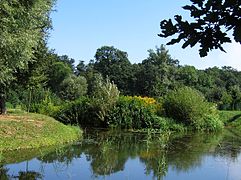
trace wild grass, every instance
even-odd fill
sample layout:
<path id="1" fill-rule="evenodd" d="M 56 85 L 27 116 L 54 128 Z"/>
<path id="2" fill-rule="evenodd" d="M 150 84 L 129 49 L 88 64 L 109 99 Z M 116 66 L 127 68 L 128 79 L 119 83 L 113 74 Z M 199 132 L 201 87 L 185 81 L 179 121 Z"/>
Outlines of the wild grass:
<path id="1" fill-rule="evenodd" d="M 219 116 L 221 121 L 227 125 L 231 123 L 236 121 L 237 123 L 238 121 L 241 122 L 241 111 L 219 111 Z"/>
<path id="2" fill-rule="evenodd" d="M 81 130 L 77 127 L 67 126 L 47 116 L 38 114 L 31 113 L 27 113 L 19 110 L 10 110 L 7 115 L 0 115 L 0 152 L 23 149 L 31 149 L 38 148 L 46 146 L 51 146 L 59 144 L 63 144 L 69 142 L 79 139 L 81 135 Z"/>

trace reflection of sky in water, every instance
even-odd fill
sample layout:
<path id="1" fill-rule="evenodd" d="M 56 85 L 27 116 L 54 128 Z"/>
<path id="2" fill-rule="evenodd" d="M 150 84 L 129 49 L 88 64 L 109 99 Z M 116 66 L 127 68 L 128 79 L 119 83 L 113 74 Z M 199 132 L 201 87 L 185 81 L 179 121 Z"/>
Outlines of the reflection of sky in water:
<path id="1" fill-rule="evenodd" d="M 174 179 L 183 180 L 191 179 L 196 180 L 205 180 L 203 179 L 210 180 L 241 180 L 241 156 L 240 154 L 236 161 L 234 161 L 228 158 L 227 158 L 208 156 L 203 157 L 202 162 L 200 167 L 198 167 L 192 168 L 185 172 L 183 171 L 176 171 L 174 167 L 169 167 L 167 176 L 163 179 L 168 180 L 176 180 Z"/>
<path id="2" fill-rule="evenodd" d="M 40 158 L 35 158 L 27 162 L 12 164 L 3 167 L 8 169 L 7 174 L 13 177 L 17 177 L 20 171 L 25 172 L 29 172 L 33 171 L 42 175 L 44 180 L 63 180 L 96 179 L 112 179 L 116 180 L 131 179 L 137 180 L 154 179 L 159 175 L 161 179 L 168 180 L 241 180 L 241 152 L 240 154 L 241 140 L 239 135 L 229 133 L 227 137 L 222 134 L 209 135 L 211 134 L 189 134 L 182 137 L 174 138 L 168 141 L 158 138 L 141 134 L 105 134 L 87 138 L 82 143 L 58 149 L 45 155 Z"/>
<path id="3" fill-rule="evenodd" d="M 125 164 L 124 170 L 120 171 L 109 176 L 94 176 L 90 165 L 91 161 L 87 161 L 86 156 L 82 154 L 80 158 L 75 158 L 71 163 L 67 165 L 63 163 L 58 162 L 50 163 L 44 163 L 36 159 L 34 159 L 28 162 L 24 162 L 12 165 L 8 165 L 9 171 L 8 173 L 11 175 L 17 176 L 19 171 L 26 171 L 26 167 L 30 171 L 35 171 L 40 173 L 43 175 L 43 179 L 52 180 L 81 179 L 139 179 L 153 179 L 153 174 L 145 174 L 145 167 L 144 163 L 140 162 L 139 158 L 133 159 L 129 158 Z M 200 165 L 189 169 L 185 171 L 183 170 L 178 170 L 172 166 L 169 166 L 167 175 L 162 179 L 169 180 L 189 180 L 201 180 L 205 179 L 216 180 L 241 180 L 241 155 L 239 155 L 237 159 L 234 161 L 228 158 L 217 157 L 209 156 L 204 156 Z"/>
<path id="4" fill-rule="evenodd" d="M 43 163 L 40 161 L 36 159 L 34 159 L 28 162 L 28 171 L 35 171 L 40 173 L 43 175 L 43 179 L 52 180 L 62 180 L 71 179 L 75 180 L 80 179 L 121 179 L 119 180 L 126 179 L 145 179 L 147 178 L 145 174 L 145 168 L 144 164 L 140 163 L 139 159 L 130 159 L 126 162 L 124 170 L 110 175 L 110 176 L 94 176 L 90 165 L 90 161 L 87 161 L 85 155 L 83 155 L 79 158 L 77 158 L 72 161 L 71 164 L 67 165 L 63 163 L 57 162 L 49 164 Z M 17 176 L 19 171 L 24 171 L 25 173 L 27 166 L 27 162 L 24 162 L 16 164 L 5 166 L 10 169 L 8 173 L 9 174 L 15 176 Z"/>

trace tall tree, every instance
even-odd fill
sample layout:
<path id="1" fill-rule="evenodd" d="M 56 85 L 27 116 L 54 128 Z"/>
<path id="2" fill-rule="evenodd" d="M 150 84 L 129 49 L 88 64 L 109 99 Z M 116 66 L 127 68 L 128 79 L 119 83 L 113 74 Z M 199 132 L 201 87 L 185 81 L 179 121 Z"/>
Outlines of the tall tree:
<path id="1" fill-rule="evenodd" d="M 178 80 L 184 84 L 185 86 L 194 87 L 196 84 L 197 86 L 198 78 L 198 72 L 197 70 L 194 66 L 190 66 L 186 65 L 184 66 L 179 68 L 178 75 Z"/>
<path id="2" fill-rule="evenodd" d="M 156 47 L 156 50 L 148 50 L 149 54 L 148 58 L 144 60 L 143 61 L 141 65 L 141 71 L 139 71 L 137 79 L 138 83 L 137 84 L 140 94 L 140 95 L 151 96 L 160 96 L 165 94 L 174 84 L 175 77 L 176 70 L 179 64 L 178 60 L 172 59 L 168 51 L 163 44 L 159 47 Z"/>
<path id="3" fill-rule="evenodd" d="M 77 76 L 73 74 L 68 77 L 64 79 L 60 85 L 60 89 L 58 93 L 62 99 L 69 100 L 73 100 L 77 99 L 82 96 L 86 94 L 87 92 L 87 81 L 85 77 L 81 76 Z"/>
<path id="4" fill-rule="evenodd" d="M 95 70 L 102 74 L 105 78 L 108 76 L 110 80 L 114 82 L 120 90 L 122 92 L 125 94 L 128 94 L 129 76 L 130 78 L 131 70 L 131 64 L 129 60 L 128 59 L 128 54 L 125 52 L 115 48 L 112 46 L 104 46 L 100 48 L 96 51 L 95 57 L 94 70 Z"/>
<path id="5" fill-rule="evenodd" d="M 3 94 L 13 78 L 13 73 L 18 69 L 26 69 L 28 62 L 35 60 L 34 59 L 34 52 L 40 41 L 46 37 L 48 28 L 50 27 L 50 21 L 49 14 L 53 5 L 54 0 L 1 0 L 0 5 L 0 70 L 0 80 L 1 94 Z"/>
<path id="6" fill-rule="evenodd" d="M 199 43 L 200 45 L 199 53 L 201 57 L 207 56 L 208 52 L 213 49 L 219 49 L 225 52 L 222 46 L 223 43 L 229 43 L 232 41 L 228 36 L 227 31 L 233 30 L 233 37 L 236 42 L 241 43 L 241 0 L 190 0 L 192 3 L 192 5 L 187 5 L 182 8 L 189 11 L 190 11 L 190 16 L 194 18 L 193 22 L 184 21 L 181 15 L 175 15 L 176 24 L 173 24 L 172 19 L 161 21 L 160 25 L 161 27 L 161 33 L 158 35 L 161 37 L 168 37 L 177 34 L 179 35 L 166 44 L 170 45 L 178 43 L 182 40 L 184 40 L 183 48 L 186 48 L 188 46 L 192 47 Z"/>

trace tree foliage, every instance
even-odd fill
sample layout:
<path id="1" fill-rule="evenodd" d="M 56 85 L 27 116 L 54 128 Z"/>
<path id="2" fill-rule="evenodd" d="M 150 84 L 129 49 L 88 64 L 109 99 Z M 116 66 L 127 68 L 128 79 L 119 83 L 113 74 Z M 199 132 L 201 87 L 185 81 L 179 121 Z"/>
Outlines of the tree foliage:
<path id="1" fill-rule="evenodd" d="M 95 70 L 102 74 L 105 78 L 107 77 L 117 85 L 121 92 L 128 93 L 128 86 L 129 82 L 128 82 L 130 74 L 131 74 L 131 64 L 129 60 L 128 59 L 128 54 L 125 52 L 113 47 L 114 46 L 104 46 L 98 49 L 97 50 L 95 56 L 95 60 L 93 68 Z"/>
<path id="2" fill-rule="evenodd" d="M 1 74 L 0 79 L 1 85 L 4 86 L 8 84 L 12 76 L 12 72 L 14 72 L 17 68 L 24 69 L 29 61 L 33 60 L 35 50 L 41 40 L 46 36 L 47 30 L 50 26 L 49 13 L 53 4 L 53 0 L 33 0 L 35 1 L 2 0 L 0 4 L 0 66 L 0 70 Z"/>
<path id="3" fill-rule="evenodd" d="M 59 96 L 66 100 L 74 100 L 79 98 L 87 93 L 87 82 L 85 78 L 86 77 L 80 76 L 70 75 L 70 76 L 63 80 L 61 84 L 60 85 L 60 91 L 57 93 L 61 95 Z"/>
<path id="4" fill-rule="evenodd" d="M 183 87 L 176 90 L 172 91 L 169 92 L 166 97 L 164 103 L 164 108 L 166 111 L 167 116 L 172 118 L 187 125 L 191 125 L 192 126 L 196 129 L 207 129 L 214 130 L 222 128 L 222 123 L 218 120 L 218 116 L 216 111 L 214 105 L 206 101 L 204 96 L 200 92 L 189 87 Z"/>
<path id="5" fill-rule="evenodd" d="M 225 52 L 222 46 L 223 43 L 229 43 L 232 41 L 228 36 L 227 32 L 233 29 L 233 37 L 236 42 L 241 43 L 241 0 L 191 0 L 192 5 L 186 5 L 182 9 L 190 11 L 190 16 L 195 20 L 192 22 L 186 21 L 179 15 L 175 15 L 176 24 L 173 24 L 172 19 L 161 21 L 160 25 L 161 29 L 160 37 L 168 37 L 177 34 L 179 35 L 166 44 L 170 45 L 178 43 L 182 40 L 185 40 L 181 48 L 185 48 L 188 46 L 192 47 L 199 43 L 200 45 L 199 53 L 201 57 L 207 56 L 208 52 L 213 49 L 219 49 Z"/>
<path id="6" fill-rule="evenodd" d="M 140 65 L 141 69 L 137 74 L 136 77 L 137 81 L 136 85 L 136 89 L 138 89 L 140 95 L 156 97 L 163 95 L 169 90 L 174 83 L 174 76 L 176 72 L 175 70 L 176 68 L 179 64 L 178 60 L 173 59 L 170 55 L 168 51 L 165 47 L 166 46 L 161 45 L 160 47 L 156 47 L 156 49 L 154 50 L 151 49 L 149 51 L 148 49 L 149 55 Z"/>

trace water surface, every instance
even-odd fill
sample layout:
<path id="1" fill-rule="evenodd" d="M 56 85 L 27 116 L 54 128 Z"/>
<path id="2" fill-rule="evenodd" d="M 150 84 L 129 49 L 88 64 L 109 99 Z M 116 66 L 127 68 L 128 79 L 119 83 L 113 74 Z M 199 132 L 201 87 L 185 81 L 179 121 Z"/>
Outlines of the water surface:
<path id="1" fill-rule="evenodd" d="M 222 180 L 241 180 L 241 134 L 233 130 L 228 130 L 222 133 L 213 133 L 211 134 L 205 133 L 178 135 L 164 135 L 148 133 L 138 133 L 116 132 L 97 131 L 87 132 L 83 140 L 77 143 L 60 148 L 54 149 L 44 152 L 35 153 L 29 152 L 17 152 L 2 155 L 2 162 L 0 166 L 0 180 L 11 179 L 45 179 L 49 180 L 84 179 L 155 179 L 175 180 L 177 179 L 184 180 L 196 180 L 200 179 L 211 180 L 215 179 Z"/>

